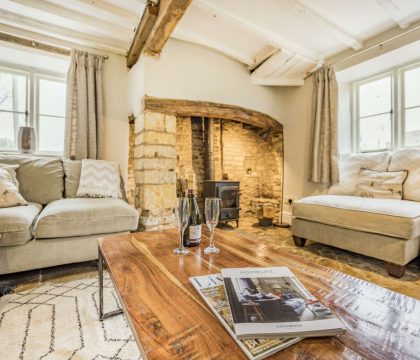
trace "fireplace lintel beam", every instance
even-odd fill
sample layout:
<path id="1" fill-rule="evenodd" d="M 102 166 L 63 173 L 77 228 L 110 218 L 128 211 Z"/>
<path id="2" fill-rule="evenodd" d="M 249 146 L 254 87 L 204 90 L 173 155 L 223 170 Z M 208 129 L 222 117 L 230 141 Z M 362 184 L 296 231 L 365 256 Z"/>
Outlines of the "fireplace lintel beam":
<path id="1" fill-rule="evenodd" d="M 147 110 L 152 110 L 157 112 L 179 116 L 193 116 L 209 118 L 216 118 L 237 121 L 263 129 L 268 130 L 273 133 L 283 133 L 283 125 L 270 116 L 261 112 L 237 106 L 211 102 L 190 100 L 157 98 L 146 95 L 144 99 L 144 108 Z"/>

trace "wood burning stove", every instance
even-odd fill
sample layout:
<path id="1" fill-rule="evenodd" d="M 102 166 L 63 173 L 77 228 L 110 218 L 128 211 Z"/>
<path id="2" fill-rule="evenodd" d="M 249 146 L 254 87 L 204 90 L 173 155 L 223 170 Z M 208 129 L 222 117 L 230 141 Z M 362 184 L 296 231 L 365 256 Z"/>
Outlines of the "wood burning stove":
<path id="1" fill-rule="evenodd" d="M 230 221 L 236 221 L 237 228 L 239 224 L 239 196 L 240 182 L 238 181 L 220 180 L 222 181 L 209 180 L 205 180 L 203 184 L 203 192 L 204 198 L 209 197 L 218 197 L 221 201 L 221 206 L 220 211 L 219 222 L 223 222 L 226 223 Z"/>

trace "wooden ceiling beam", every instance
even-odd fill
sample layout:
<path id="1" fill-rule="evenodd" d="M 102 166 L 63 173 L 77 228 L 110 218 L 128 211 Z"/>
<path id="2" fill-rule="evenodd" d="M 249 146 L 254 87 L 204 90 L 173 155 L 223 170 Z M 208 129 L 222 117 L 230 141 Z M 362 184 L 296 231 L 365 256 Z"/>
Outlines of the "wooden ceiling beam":
<path id="1" fill-rule="evenodd" d="M 390 0 L 374 0 L 377 5 L 383 9 L 394 22 L 396 22 L 401 29 L 406 29 L 410 24 L 410 22 L 402 18 L 399 12 L 399 7 L 394 1 Z"/>
<path id="2" fill-rule="evenodd" d="M 149 1 L 147 4 L 138 26 L 137 27 L 134 37 L 129 49 L 127 56 L 127 67 L 131 68 L 135 64 L 139 58 L 152 31 L 156 21 L 158 14 L 159 10 L 159 6 Z"/>
<path id="3" fill-rule="evenodd" d="M 283 125 L 268 115 L 260 112 L 244 108 L 238 106 L 202 101 L 168 99 L 156 98 L 146 95 L 144 101 L 144 106 L 146 110 L 152 110 L 158 112 L 179 116 L 193 116 L 211 118 L 217 118 L 236 121 L 263 129 L 272 131 L 274 133 L 283 133 Z"/>
<path id="4" fill-rule="evenodd" d="M 85 4 L 95 7 L 104 11 L 107 13 L 115 15 L 122 19 L 128 20 L 128 21 L 137 23 L 139 16 L 118 6 L 113 5 L 103 0 L 76 0 L 78 1 Z"/>
<path id="5" fill-rule="evenodd" d="M 95 40 L 90 37 L 88 38 L 84 37 L 83 39 L 67 34 L 63 28 L 63 33 L 55 33 L 47 24 L 42 24 L 43 28 L 37 28 L 37 26 L 25 24 L 23 22 L 15 21 L 10 21 L 9 17 L 5 20 L 2 16 L 2 12 L 0 10 L 0 31 L 17 36 L 20 36 L 32 39 L 36 41 L 44 42 L 52 44 L 88 51 L 103 51 L 105 54 L 112 53 L 126 56 L 126 51 L 124 48 L 110 45 L 106 45 L 97 40 Z"/>
<path id="6" fill-rule="evenodd" d="M 157 6 L 152 1 L 148 1 L 145 11 L 140 21 L 139 25 L 127 56 L 127 66 L 132 67 L 137 61 L 142 53 L 154 56 L 159 55 L 167 41 L 171 35 L 177 24 L 184 14 L 192 0 L 160 0 Z"/>
<path id="7" fill-rule="evenodd" d="M 354 49 L 354 50 L 358 50 L 362 48 L 363 44 L 359 41 L 348 34 L 343 30 L 320 15 L 310 9 L 306 6 L 302 4 L 299 0 L 291 0 L 283 1 L 277 0 L 281 5 L 286 7 L 290 11 L 307 23 L 311 24 L 326 34 L 333 37 L 337 40 L 346 45 Z"/>
<path id="8" fill-rule="evenodd" d="M 88 25 L 94 29 L 98 29 L 99 33 L 104 33 L 114 37 L 122 38 L 123 39 L 132 37 L 132 32 L 125 27 L 116 25 L 76 11 L 42 0 L 9 0 L 16 3 L 17 3 L 26 7 L 35 9 L 46 13 L 53 14 L 62 18 Z"/>
<path id="9" fill-rule="evenodd" d="M 233 12 L 229 11 L 222 7 L 214 4 L 207 0 L 196 0 L 195 4 L 203 7 L 209 11 L 213 12 L 215 16 L 221 17 L 225 18 L 227 22 L 245 31 L 253 37 L 257 37 L 268 43 L 275 48 L 281 48 L 301 56 L 306 61 L 316 64 L 324 62 L 318 55 L 291 41 L 282 37 L 278 34 L 271 31 L 262 26 L 250 21 L 250 20 L 240 16 Z"/>

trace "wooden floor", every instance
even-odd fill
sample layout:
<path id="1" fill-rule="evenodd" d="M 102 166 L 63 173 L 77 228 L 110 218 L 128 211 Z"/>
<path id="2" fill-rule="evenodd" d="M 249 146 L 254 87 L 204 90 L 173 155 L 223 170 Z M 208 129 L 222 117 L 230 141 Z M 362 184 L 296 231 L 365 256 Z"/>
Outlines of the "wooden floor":
<path id="1" fill-rule="evenodd" d="M 304 248 L 295 248 L 291 235 L 290 229 L 286 229 L 277 227 L 263 228 L 256 226 L 255 219 L 251 218 L 241 219 L 239 229 L 229 225 L 222 225 L 220 228 L 228 232 L 232 231 L 248 237 L 257 238 L 264 242 L 268 241 L 289 249 L 291 254 L 301 256 L 312 261 L 364 280 L 369 281 L 389 289 L 420 300 L 420 257 L 410 263 L 404 276 L 400 279 L 391 278 L 387 274 L 382 261 L 324 245 L 308 241 Z M 74 277 L 81 276 L 89 272 L 95 271 L 95 264 L 92 262 L 70 265 L 16 274 L 0 276 L 0 297 L 2 288 L 5 293 L 14 288 L 33 286 L 39 283 L 68 276 Z"/>

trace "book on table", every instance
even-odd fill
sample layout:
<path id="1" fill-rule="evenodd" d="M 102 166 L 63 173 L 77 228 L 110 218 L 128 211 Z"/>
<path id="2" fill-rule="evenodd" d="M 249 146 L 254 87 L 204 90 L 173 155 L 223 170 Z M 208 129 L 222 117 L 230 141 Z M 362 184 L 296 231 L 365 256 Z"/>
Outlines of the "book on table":
<path id="1" fill-rule="evenodd" d="M 234 332 L 232 316 L 225 292 L 223 280 L 220 273 L 210 275 L 200 276 L 189 278 L 192 284 L 214 314 L 250 360 L 258 360 L 263 359 L 301 340 L 300 338 L 259 338 L 238 340 Z"/>
<path id="2" fill-rule="evenodd" d="M 294 275 L 287 267 L 267 267 L 265 268 L 234 268 L 221 270 L 227 296 L 231 311 L 234 330 L 238 339 L 243 339 L 259 337 L 317 337 L 344 334 L 347 327 L 326 307 L 310 294 Z"/>

